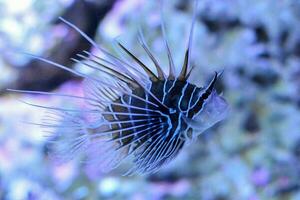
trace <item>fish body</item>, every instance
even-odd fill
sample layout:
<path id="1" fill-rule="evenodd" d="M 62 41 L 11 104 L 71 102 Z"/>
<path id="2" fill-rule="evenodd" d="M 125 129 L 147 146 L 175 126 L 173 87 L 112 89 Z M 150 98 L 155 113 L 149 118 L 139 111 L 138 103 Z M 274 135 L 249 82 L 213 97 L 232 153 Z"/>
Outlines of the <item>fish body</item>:
<path id="1" fill-rule="evenodd" d="M 105 115 L 106 120 L 111 122 L 118 121 L 132 121 L 131 123 L 127 123 L 116 125 L 111 128 L 116 129 L 127 129 L 125 130 L 114 134 L 113 139 L 118 142 L 120 146 L 131 145 L 131 151 L 135 151 L 143 145 L 144 151 L 136 151 L 134 162 L 136 163 L 140 163 L 144 160 L 148 159 L 146 155 L 148 155 L 154 147 L 154 141 L 160 141 L 156 147 L 156 151 L 160 151 L 160 155 L 155 155 L 156 159 L 148 160 L 152 163 L 156 160 L 156 165 L 160 166 L 170 158 L 175 156 L 184 145 L 185 140 L 183 133 L 191 129 L 181 116 L 183 114 L 187 114 L 189 109 L 188 104 L 193 105 L 196 101 L 197 96 L 201 89 L 196 86 L 185 81 L 173 80 L 156 81 L 152 83 L 149 89 L 156 96 L 158 100 L 164 104 L 168 108 L 162 107 L 158 108 L 152 104 L 131 97 L 127 95 L 121 97 L 116 101 L 126 103 L 126 104 L 148 109 L 148 110 L 129 109 L 129 108 L 124 109 L 120 106 L 112 106 L 106 109 L 109 111 L 116 112 L 128 112 L 130 115 Z M 155 103 L 155 99 L 141 88 L 137 88 L 132 92 L 142 98 L 147 99 L 151 102 Z M 135 113 L 144 114 L 141 116 L 133 116 L 129 113 Z M 157 127 L 157 130 L 153 132 L 153 127 Z M 156 134 L 159 130 L 163 130 L 160 134 Z M 131 127 L 134 127 L 132 129 L 126 130 Z"/>
<path id="2" fill-rule="evenodd" d="M 128 173 L 138 172 L 141 173 L 151 173 L 157 170 L 162 166 L 172 160 L 180 151 L 186 142 L 193 139 L 199 134 L 217 122 L 225 118 L 227 110 L 227 104 L 225 100 L 217 94 L 213 87 L 217 80 L 219 74 L 217 72 L 207 88 L 199 87 L 185 80 L 163 78 L 160 80 L 150 81 L 147 87 L 132 87 L 132 94 L 126 94 L 118 96 L 115 100 L 107 94 L 107 98 L 111 98 L 113 104 L 109 104 L 103 109 L 109 114 L 103 114 L 104 121 L 111 125 L 106 129 L 111 135 L 110 142 L 114 143 L 114 148 L 107 151 L 122 151 L 124 158 L 131 154 L 133 157 L 132 161 L 135 167 Z M 209 119 L 210 114 L 200 125 L 195 121 L 196 126 L 191 122 L 195 119 L 199 113 L 206 112 L 205 107 L 213 107 L 210 113 L 217 113 L 218 109 L 221 113 L 214 119 Z M 98 127 L 92 133 L 102 132 L 102 136 L 107 131 L 97 131 Z M 206 105 L 217 101 L 216 105 Z M 195 135 L 194 131 L 198 132 Z M 100 140 L 104 139 L 100 137 Z"/>

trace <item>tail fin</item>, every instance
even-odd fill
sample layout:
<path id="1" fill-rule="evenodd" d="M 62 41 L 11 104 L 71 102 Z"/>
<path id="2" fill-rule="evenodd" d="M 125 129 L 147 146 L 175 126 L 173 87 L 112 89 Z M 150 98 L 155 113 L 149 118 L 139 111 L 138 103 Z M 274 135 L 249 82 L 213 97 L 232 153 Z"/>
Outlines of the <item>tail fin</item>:
<path id="1" fill-rule="evenodd" d="M 47 129 L 47 132 L 50 132 L 48 144 L 49 150 L 49 155 L 52 160 L 56 162 L 61 163 L 69 161 L 76 158 L 84 157 L 86 149 L 89 145 L 90 141 L 88 129 L 85 125 L 86 124 L 83 118 L 75 114 L 71 114 L 66 112 L 53 112 L 45 117 L 41 126 Z"/>

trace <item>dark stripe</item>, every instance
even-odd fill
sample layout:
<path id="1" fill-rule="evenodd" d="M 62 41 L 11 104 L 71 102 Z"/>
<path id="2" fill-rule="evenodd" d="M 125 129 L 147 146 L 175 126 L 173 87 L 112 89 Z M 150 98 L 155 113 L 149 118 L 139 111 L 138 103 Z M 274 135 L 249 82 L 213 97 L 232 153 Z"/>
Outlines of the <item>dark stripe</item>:
<path id="1" fill-rule="evenodd" d="M 216 82 L 217 81 L 218 73 L 216 72 L 214 77 L 205 91 L 199 98 L 197 102 L 189 111 L 187 116 L 189 117 L 187 118 L 191 118 L 202 109 L 203 105 L 205 101 L 210 95 L 212 92 Z"/>
<path id="2" fill-rule="evenodd" d="M 179 107 L 180 105 L 180 110 L 184 111 L 184 112 L 188 110 L 189 108 L 189 102 L 193 101 L 192 100 L 192 96 L 193 92 L 194 91 L 198 88 L 196 86 L 192 84 L 188 84 L 185 90 L 184 89 L 183 97 L 181 101 Z"/>

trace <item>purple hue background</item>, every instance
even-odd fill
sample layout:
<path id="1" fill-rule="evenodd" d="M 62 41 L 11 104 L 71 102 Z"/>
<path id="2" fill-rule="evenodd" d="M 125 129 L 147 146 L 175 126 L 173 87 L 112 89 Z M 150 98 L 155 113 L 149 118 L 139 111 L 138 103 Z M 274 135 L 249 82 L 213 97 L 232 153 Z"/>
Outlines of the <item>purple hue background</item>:
<path id="1" fill-rule="evenodd" d="M 58 166 L 47 157 L 46 136 L 41 128 L 23 122 L 40 122 L 44 113 L 40 110 L 21 103 L 16 99 L 21 99 L 43 105 L 73 106 L 72 102 L 57 98 L 38 95 L 18 95 L 7 91 L 0 96 L 0 199 L 16 200 L 33 199 L 128 199 L 136 200 L 151 199 L 256 200 L 300 199 L 300 111 L 300 3 L 296 0 L 283 0 L 279 1 L 267 0 L 199 0 L 199 12 L 194 36 L 192 64 L 196 66 L 190 80 L 200 86 L 206 83 L 212 76 L 214 71 L 225 70 L 218 88 L 229 102 L 231 110 L 228 118 L 200 136 L 197 142 L 186 147 L 173 162 L 154 175 L 123 177 L 117 169 L 109 174 L 99 174 L 75 160 Z M 0 0 L 0 88 L 10 88 L 16 79 L 17 66 L 24 66 L 31 59 L 15 52 L 23 51 L 35 54 L 46 54 L 64 37 L 71 37 L 63 24 L 52 24 L 73 1 L 69 0 L 36 1 L 31 0 Z M 119 0 L 100 23 L 95 39 L 98 43 L 115 52 L 115 38 L 131 49 L 146 63 L 153 67 L 138 45 L 136 37 L 139 26 L 143 29 L 147 42 L 163 66 L 167 66 L 167 60 L 159 25 L 160 17 L 158 1 L 134 0 Z M 182 63 L 193 9 L 193 1 L 174 0 L 165 2 L 163 11 L 167 29 L 167 33 L 178 72 Z M 77 95 L 83 95 L 81 83 L 78 79 L 71 79 L 54 89 L 58 92 Z M 76 64 L 75 68 L 85 73 L 94 72 Z M 77 106 L 84 106 L 79 102 L 73 102 Z"/>

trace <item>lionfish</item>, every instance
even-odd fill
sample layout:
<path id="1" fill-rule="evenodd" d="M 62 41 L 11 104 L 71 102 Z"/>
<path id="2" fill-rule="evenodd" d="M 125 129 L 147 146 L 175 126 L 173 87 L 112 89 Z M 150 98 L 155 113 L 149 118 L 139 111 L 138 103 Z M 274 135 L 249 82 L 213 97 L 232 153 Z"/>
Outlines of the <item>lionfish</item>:
<path id="1" fill-rule="evenodd" d="M 198 135 L 226 117 L 228 110 L 228 105 L 225 99 L 216 92 L 215 85 L 221 73 L 216 72 L 206 87 L 200 87 L 187 81 L 193 69 L 190 65 L 191 55 L 191 48 L 194 26 L 196 19 L 196 12 L 194 11 L 187 47 L 184 58 L 183 65 L 179 74 L 176 74 L 172 54 L 166 36 L 164 23 L 161 21 L 161 28 L 169 64 L 169 71 L 167 75 L 146 44 L 143 34 L 139 32 L 138 40 L 141 46 L 156 68 L 156 74 L 128 49 L 119 42 L 118 45 L 138 67 L 129 61 L 114 55 L 94 42 L 91 38 L 81 31 L 78 27 L 62 18 L 60 18 L 63 22 L 83 36 L 93 47 L 105 56 L 100 57 L 96 54 L 85 51 L 77 55 L 83 60 L 73 59 L 73 61 L 107 75 L 99 77 L 95 74 L 88 75 L 41 57 L 30 55 L 34 58 L 70 72 L 84 78 L 84 97 L 47 92 L 23 90 L 11 90 L 18 92 L 58 96 L 82 99 L 89 105 L 88 109 L 79 108 L 75 109 L 60 108 L 33 104 L 28 104 L 53 111 L 57 117 L 40 124 L 44 127 L 58 128 L 51 141 L 56 157 L 69 160 L 79 156 L 84 157 L 88 163 L 104 171 L 109 171 L 119 166 L 125 159 L 132 162 L 126 174 L 131 174 L 135 173 L 142 174 L 154 173 L 176 157 L 184 145 L 195 139 Z M 89 118 L 88 115 L 94 116 Z"/>

